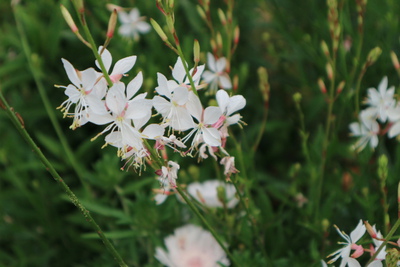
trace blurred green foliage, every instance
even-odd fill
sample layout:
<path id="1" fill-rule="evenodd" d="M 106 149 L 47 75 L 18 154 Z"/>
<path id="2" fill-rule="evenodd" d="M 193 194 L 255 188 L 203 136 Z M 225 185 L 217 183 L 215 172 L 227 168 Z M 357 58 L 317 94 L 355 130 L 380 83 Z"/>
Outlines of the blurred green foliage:
<path id="1" fill-rule="evenodd" d="M 354 109 L 354 83 L 347 84 L 335 103 L 331 142 L 328 148 L 324 182 L 318 217 L 314 213 L 315 204 L 309 199 L 316 186 L 310 179 L 320 164 L 327 104 L 317 85 L 318 78 L 322 76 L 327 83 L 325 71 L 326 60 L 320 48 L 321 41 L 330 42 L 325 1 L 256 0 L 250 1 L 236 0 L 234 18 L 241 30 L 239 47 L 233 58 L 232 73 L 239 76 L 238 93 L 247 98 L 247 106 L 241 113 L 247 126 L 233 130 L 245 156 L 238 168 L 250 178 L 240 180 L 241 188 L 249 194 L 251 211 L 258 223 L 256 234 L 245 219 L 238 219 L 235 209 L 226 215 L 221 211 L 209 211 L 206 215 L 244 266 L 319 266 L 319 260 L 336 249 L 337 235 L 331 224 L 336 224 L 349 233 L 361 218 L 383 227 L 381 197 L 377 172 L 377 155 L 386 154 L 389 159 L 387 190 L 390 217 L 396 219 L 397 174 L 400 170 L 400 147 L 395 140 L 382 139 L 376 152 L 366 150 L 357 155 L 349 149 L 353 139 L 348 136 L 348 124 L 357 119 Z M 9 1 L 0 1 L 0 86 L 7 99 L 24 120 L 25 126 L 49 159 L 100 224 L 129 266 L 161 266 L 154 257 L 155 247 L 163 245 L 163 238 L 188 221 L 199 223 L 186 206 L 172 196 L 161 206 L 154 205 L 152 189 L 159 186 L 151 170 L 144 171 L 141 176 L 132 171 L 121 171 L 122 164 L 112 148 L 101 149 L 102 140 L 90 141 L 101 129 L 92 125 L 71 131 L 69 127 L 70 121 L 56 111 L 57 118 L 81 168 L 83 178 L 91 187 L 91 196 L 86 195 L 49 119 L 21 44 L 21 37 Z M 0 112 L 0 266 L 115 266 L 114 261 L 85 221 L 15 130 L 4 112 Z M 72 10 L 71 1 L 22 1 L 14 9 L 31 50 L 30 58 L 54 110 L 66 99 L 63 90 L 53 85 L 69 83 L 60 59 L 66 57 L 78 70 L 94 66 L 94 56 L 74 35 L 63 20 L 59 7 L 60 3 Z M 383 76 L 388 76 L 390 85 L 395 84 L 398 92 L 399 78 L 390 61 L 390 50 L 400 54 L 399 23 L 400 2 L 396 0 L 369 1 L 366 11 L 361 61 L 365 60 L 370 50 L 378 45 L 383 52 L 377 63 L 370 67 L 361 83 L 361 99 L 368 88 L 377 86 Z M 109 47 L 115 61 L 133 54 L 139 57 L 129 76 L 134 77 L 140 70 L 144 72 L 145 81 L 142 89 L 151 93 L 155 90 L 157 71 L 167 75 L 177 56 L 163 44 L 153 30 L 136 42 L 115 35 Z M 176 0 L 176 25 L 185 54 L 190 58 L 194 38 L 199 40 L 204 59 L 210 48 L 208 31 L 196 11 L 196 0 Z M 337 82 L 350 80 L 350 69 L 353 64 L 355 46 L 360 42 L 357 30 L 355 1 L 340 1 L 343 37 L 353 44 L 348 52 L 342 47 L 338 51 Z M 85 4 L 88 23 L 97 45 L 104 41 L 109 15 L 105 0 L 86 0 Z M 271 89 L 268 119 L 263 137 L 257 151 L 252 152 L 251 147 L 262 125 L 263 102 L 258 86 L 257 70 L 259 66 L 267 67 Z M 211 159 L 198 165 L 193 161 L 185 161 L 179 179 L 182 184 L 216 177 Z M 138 7 L 142 15 L 162 22 L 163 18 L 154 1 L 121 1 L 111 2 L 124 7 Z M 301 104 L 312 165 L 307 164 L 301 146 L 299 114 L 291 96 L 297 92 L 302 94 Z M 222 0 L 211 0 L 213 17 L 217 20 L 216 7 L 225 7 Z M 309 200 L 300 206 L 299 193 Z M 230 219 L 238 222 L 225 225 Z M 329 226 L 323 228 L 324 219 Z M 228 145 L 236 149 L 233 142 Z"/>

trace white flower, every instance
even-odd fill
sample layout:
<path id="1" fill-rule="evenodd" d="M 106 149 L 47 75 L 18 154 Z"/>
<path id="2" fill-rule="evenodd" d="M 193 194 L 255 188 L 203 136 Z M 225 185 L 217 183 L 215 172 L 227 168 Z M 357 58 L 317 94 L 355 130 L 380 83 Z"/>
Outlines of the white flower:
<path id="1" fill-rule="evenodd" d="M 75 118 L 70 128 L 74 129 L 86 123 L 89 110 L 89 107 L 96 111 L 97 107 L 102 105 L 101 99 L 104 97 L 106 89 L 105 84 L 101 83 L 97 83 L 98 73 L 92 68 L 81 71 L 76 70 L 70 62 L 64 59 L 62 59 L 63 64 L 68 77 L 72 83 L 66 87 L 64 86 L 58 86 L 66 89 L 65 93 L 69 98 L 61 104 L 59 108 L 64 112 L 64 116 L 70 116 Z M 75 104 L 75 108 L 73 113 L 69 112 L 69 110 L 72 104 Z"/>
<path id="2" fill-rule="evenodd" d="M 228 180 L 233 173 L 238 173 L 238 171 L 235 167 L 234 157 L 229 156 L 225 156 L 227 157 L 222 158 L 220 162 L 220 164 L 224 166 L 224 175 L 225 175 Z"/>
<path id="3" fill-rule="evenodd" d="M 186 142 L 194 133 L 191 149 L 196 148 L 203 142 L 211 146 L 221 146 L 221 138 L 218 130 L 211 125 L 215 124 L 218 120 L 222 114 L 221 110 L 217 107 L 213 106 L 208 107 L 204 110 L 199 99 L 191 90 L 189 93 L 189 99 L 186 105 L 189 112 L 198 122 L 192 131 L 186 136 L 181 141 Z"/>
<path id="4" fill-rule="evenodd" d="M 163 122 L 167 125 L 178 131 L 184 131 L 193 128 L 195 125 L 191 116 L 185 105 L 189 98 L 189 92 L 186 88 L 182 87 L 176 87 L 173 91 L 168 88 L 168 82 L 163 74 L 158 73 L 158 83 L 159 85 L 156 90 L 158 94 L 166 97 L 167 99 L 158 95 L 153 98 L 153 104 L 155 109 L 163 116 L 164 120 Z"/>
<path id="5" fill-rule="evenodd" d="M 152 29 L 151 28 L 150 24 L 144 21 L 145 17 L 140 17 L 140 14 L 138 8 L 134 8 L 128 13 L 124 11 L 118 11 L 118 16 L 120 23 L 121 21 L 121 25 L 119 28 L 119 34 L 125 37 L 132 38 L 136 40 L 140 39 L 139 38 L 139 33 L 143 34 L 148 32 Z"/>
<path id="6" fill-rule="evenodd" d="M 227 266 L 231 265 L 224 251 L 210 233 L 197 226 L 189 224 L 175 230 L 174 235 L 171 235 L 165 238 L 165 244 L 167 251 L 157 246 L 155 257 L 163 264 L 169 267 L 219 267 L 221 263 Z"/>
<path id="7" fill-rule="evenodd" d="M 227 89 L 231 89 L 232 88 L 232 84 L 229 75 L 225 72 L 226 66 L 227 63 L 226 58 L 222 57 L 218 59 L 215 58 L 211 52 L 207 53 L 207 64 L 210 71 L 208 70 L 204 71 L 203 76 L 204 81 L 209 84 L 209 87 L 210 91 L 214 92 L 219 88 Z"/>
<path id="8" fill-rule="evenodd" d="M 180 57 L 178 57 L 177 62 L 176 62 L 172 71 L 172 75 L 174 79 L 175 80 L 170 80 L 168 81 L 169 85 L 169 88 L 173 90 L 175 88 L 180 87 L 184 87 L 190 89 L 191 85 L 190 86 L 190 81 L 187 75 L 182 61 Z M 195 71 L 193 68 L 189 70 L 189 73 L 192 77 L 193 82 L 196 89 L 200 89 L 199 83 L 200 83 L 201 76 L 204 70 L 205 65 L 199 65 Z M 188 66 L 187 64 L 186 62 L 186 66 Z"/>
<path id="9" fill-rule="evenodd" d="M 368 91 L 368 98 L 366 102 L 368 104 L 372 107 L 377 109 L 376 110 L 378 115 L 378 119 L 383 123 L 387 120 L 387 111 L 390 109 L 394 108 L 396 100 L 393 98 L 395 89 L 394 86 L 387 88 L 388 84 L 388 80 L 386 76 L 382 79 L 382 80 L 378 86 L 378 91 L 374 88 L 369 88 Z"/>
<path id="10" fill-rule="evenodd" d="M 363 247 L 361 245 L 357 245 L 356 242 L 363 236 L 366 231 L 366 228 L 361 219 L 356 228 L 351 232 L 349 236 L 341 230 L 335 225 L 335 227 L 340 236 L 346 241 L 338 243 L 345 245 L 345 246 L 333 253 L 327 257 L 333 257 L 328 263 L 330 264 L 336 261 L 340 256 L 342 259 L 340 267 L 344 267 L 347 263 L 351 267 L 356 266 L 360 266 L 354 258 L 356 258 L 362 255 L 364 251 Z M 350 257 L 350 253 L 352 249 L 356 251 Z"/>
<path id="11" fill-rule="evenodd" d="M 360 122 L 351 123 L 349 127 L 351 131 L 351 135 L 356 136 L 361 138 L 352 146 L 359 151 L 363 150 L 369 142 L 371 148 L 375 148 L 378 144 L 378 138 L 377 136 L 379 132 L 379 125 L 376 121 L 375 112 L 373 108 L 368 108 L 368 109 L 361 111 L 359 117 Z"/>
<path id="12" fill-rule="evenodd" d="M 187 192 L 193 197 L 203 204 L 208 207 L 214 208 L 219 207 L 224 207 L 224 203 L 222 203 L 218 196 L 218 188 L 223 188 L 225 194 L 225 198 L 226 202 L 225 204 L 227 208 L 234 208 L 238 204 L 239 200 L 235 197 L 236 191 L 235 187 L 231 184 L 226 183 L 218 180 L 209 180 L 202 183 L 196 182 L 189 184 L 187 188 Z"/>
<path id="13" fill-rule="evenodd" d="M 109 75 L 112 82 L 115 83 L 119 82 L 119 81 L 126 73 L 130 71 L 136 62 L 137 57 L 135 56 L 130 56 L 119 60 L 115 63 L 113 70 Z M 102 60 L 104 64 L 104 66 L 107 72 L 109 72 L 112 62 L 112 56 L 110 52 L 106 49 L 103 49 L 103 46 L 100 46 L 98 50 L 101 55 Z M 98 68 L 101 69 L 99 64 L 97 60 L 96 59 L 95 63 Z"/>

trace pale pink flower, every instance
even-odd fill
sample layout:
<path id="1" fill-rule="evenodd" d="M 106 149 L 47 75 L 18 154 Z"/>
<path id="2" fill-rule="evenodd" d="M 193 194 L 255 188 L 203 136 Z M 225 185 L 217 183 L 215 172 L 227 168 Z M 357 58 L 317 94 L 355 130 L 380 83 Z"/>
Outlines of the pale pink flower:
<path id="1" fill-rule="evenodd" d="M 157 246 L 155 256 L 163 265 L 170 267 L 218 267 L 220 262 L 226 266 L 231 265 L 224 251 L 210 233 L 197 226 L 189 224 L 175 230 L 174 234 L 165 238 L 165 244 L 167 251 Z"/>
<path id="2" fill-rule="evenodd" d="M 160 175 L 160 180 L 164 181 L 168 181 L 170 187 L 175 188 L 176 186 L 176 181 L 178 177 L 177 173 L 180 168 L 179 164 L 173 161 L 168 161 L 168 165 L 166 166 L 162 166 L 161 172 Z"/>
<path id="3" fill-rule="evenodd" d="M 224 166 L 224 175 L 225 175 L 228 180 L 232 174 L 240 172 L 235 168 L 234 157 L 229 156 L 225 156 L 227 157 L 222 158 L 220 162 L 220 164 Z"/>

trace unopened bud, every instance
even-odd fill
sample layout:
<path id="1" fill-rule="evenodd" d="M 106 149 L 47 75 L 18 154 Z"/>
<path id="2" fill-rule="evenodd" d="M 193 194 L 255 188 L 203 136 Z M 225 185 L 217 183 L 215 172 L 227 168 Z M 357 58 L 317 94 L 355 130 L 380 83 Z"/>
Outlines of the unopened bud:
<path id="1" fill-rule="evenodd" d="M 197 64 L 200 60 L 200 46 L 198 40 L 195 39 L 194 44 L 194 49 L 193 47 L 194 55 L 194 62 Z"/>
<path id="2" fill-rule="evenodd" d="M 205 20 L 207 20 L 206 14 L 205 13 L 203 9 L 203 8 L 200 7 L 202 6 L 197 5 L 197 11 L 202 19 Z"/>
<path id="3" fill-rule="evenodd" d="M 376 62 L 379 57 L 381 54 L 382 53 L 382 49 L 380 47 L 376 47 L 372 49 L 369 53 L 367 57 L 367 64 L 370 65 L 371 65 Z"/>
<path id="4" fill-rule="evenodd" d="M 222 36 L 220 32 L 218 32 L 216 36 L 216 41 L 218 49 L 222 49 L 223 45 L 223 43 Z"/>
<path id="5" fill-rule="evenodd" d="M 258 72 L 259 82 L 259 88 L 263 96 L 264 103 L 269 101 L 269 96 L 270 86 L 268 80 L 268 74 L 267 69 L 263 67 L 259 67 L 257 71 Z"/>
<path id="6" fill-rule="evenodd" d="M 321 49 L 324 54 L 329 58 L 330 54 L 329 53 L 329 49 L 327 43 L 324 41 L 322 41 L 321 44 Z"/>
<path id="7" fill-rule="evenodd" d="M 327 232 L 330 224 L 328 218 L 327 220 L 326 218 L 322 220 L 321 225 L 322 223 L 322 228 L 324 232 Z"/>
<path id="8" fill-rule="evenodd" d="M 302 97 L 301 93 L 298 92 L 293 95 L 293 99 L 296 103 L 300 103 L 302 98 Z"/>
<path id="9" fill-rule="evenodd" d="M 327 75 L 329 80 L 332 80 L 333 76 L 333 72 L 332 65 L 329 63 L 326 64 L 326 69 Z"/>
<path id="10" fill-rule="evenodd" d="M 61 11 L 64 18 L 68 25 L 71 29 L 73 33 L 75 33 L 79 31 L 72 17 L 69 12 L 65 7 L 66 6 L 60 5 Z"/>
<path id="11" fill-rule="evenodd" d="M 239 79 L 238 75 L 235 75 L 233 78 L 233 91 L 237 91 L 237 90 L 239 86 Z"/>
<path id="12" fill-rule="evenodd" d="M 167 24 L 168 28 L 169 29 L 171 34 L 175 34 L 175 30 L 174 23 L 172 16 L 167 16 L 166 19 Z"/>
<path id="13" fill-rule="evenodd" d="M 388 174 L 388 160 L 387 156 L 383 154 L 383 155 L 380 156 L 378 160 L 378 176 L 382 181 L 383 183 L 386 179 Z"/>
<path id="14" fill-rule="evenodd" d="M 111 14 L 110 19 L 110 21 L 109 19 L 107 34 L 107 38 L 111 38 L 113 37 L 116 26 L 117 20 L 117 11 L 115 8 Z"/>
<path id="15" fill-rule="evenodd" d="M 215 55 L 217 51 L 217 47 L 216 43 L 214 39 L 211 39 L 210 42 L 211 47 L 214 55 Z"/>
<path id="16" fill-rule="evenodd" d="M 400 67 L 399 61 L 397 56 L 392 50 L 390 54 L 392 62 L 395 69 L 398 70 Z"/>
<path id="17" fill-rule="evenodd" d="M 238 26 L 236 26 L 234 32 L 234 43 L 237 44 L 238 44 L 240 35 L 240 30 Z"/>
<path id="18" fill-rule="evenodd" d="M 220 20 L 222 24 L 222 25 L 226 25 L 226 17 L 224 13 L 221 9 L 218 9 L 218 15 Z"/>
<path id="19" fill-rule="evenodd" d="M 375 231 L 372 226 L 367 222 L 369 221 L 364 221 L 364 224 L 368 233 L 373 239 L 377 237 L 377 235 Z"/>
<path id="20" fill-rule="evenodd" d="M 168 5 L 170 9 L 173 9 L 174 7 L 174 0 L 168 0 Z"/>
<path id="21" fill-rule="evenodd" d="M 154 19 L 150 18 L 150 22 L 154 29 L 160 37 L 164 42 L 168 41 L 168 38 L 160 26 Z"/>
<path id="22" fill-rule="evenodd" d="M 342 91 L 345 85 L 345 81 L 341 81 L 337 87 L 336 92 L 337 95 L 339 95 Z"/>
<path id="23" fill-rule="evenodd" d="M 73 2 L 74 2 L 77 9 L 79 13 L 84 13 L 84 5 L 83 0 L 73 0 Z"/>
<path id="24" fill-rule="evenodd" d="M 318 85 L 320 89 L 320 91 L 324 94 L 328 93 L 327 92 L 327 90 L 324 82 L 321 77 L 320 79 L 319 77 L 318 81 Z"/>

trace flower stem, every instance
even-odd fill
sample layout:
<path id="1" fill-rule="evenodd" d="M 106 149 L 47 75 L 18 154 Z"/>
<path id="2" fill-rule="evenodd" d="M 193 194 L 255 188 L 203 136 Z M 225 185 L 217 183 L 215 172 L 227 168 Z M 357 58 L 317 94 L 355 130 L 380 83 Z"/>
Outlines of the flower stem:
<path id="1" fill-rule="evenodd" d="M 243 266 L 238 263 L 238 262 L 236 258 L 232 255 L 223 242 L 212 227 L 205 218 L 199 211 L 186 195 L 181 189 L 179 186 L 175 188 L 181 196 L 189 206 L 190 208 L 196 215 L 204 224 L 206 227 L 211 233 L 218 243 L 235 265 L 236 266 Z"/>
<path id="2" fill-rule="evenodd" d="M 91 196 L 91 189 L 89 184 L 85 180 L 83 176 L 85 172 L 84 168 L 79 164 L 75 157 L 59 124 L 55 113 L 54 112 L 55 108 L 51 105 L 44 86 L 40 77 L 40 69 L 38 65 L 38 61 L 34 58 L 32 53 L 25 33 L 18 15 L 19 10 L 17 4 L 13 9 L 14 16 L 16 21 L 17 30 L 18 30 L 21 41 L 22 48 L 28 63 L 29 68 L 32 74 L 34 80 L 37 87 L 47 113 L 51 122 L 65 153 L 65 154 L 73 168 L 83 187 L 85 191 L 87 196 Z"/>
<path id="3" fill-rule="evenodd" d="M 21 118 L 8 103 L 2 93 L 1 88 L 0 89 L 0 99 L 1 103 L 10 119 L 14 125 L 21 135 L 36 154 L 46 169 L 51 175 L 62 187 L 72 202 L 81 212 L 85 218 L 90 224 L 91 226 L 99 236 L 109 252 L 112 254 L 116 262 L 121 266 L 127 266 L 119 254 L 109 240 L 105 236 L 102 230 L 92 217 L 89 211 L 84 207 L 76 196 L 71 190 L 58 173 L 30 136 L 25 127 Z"/>

